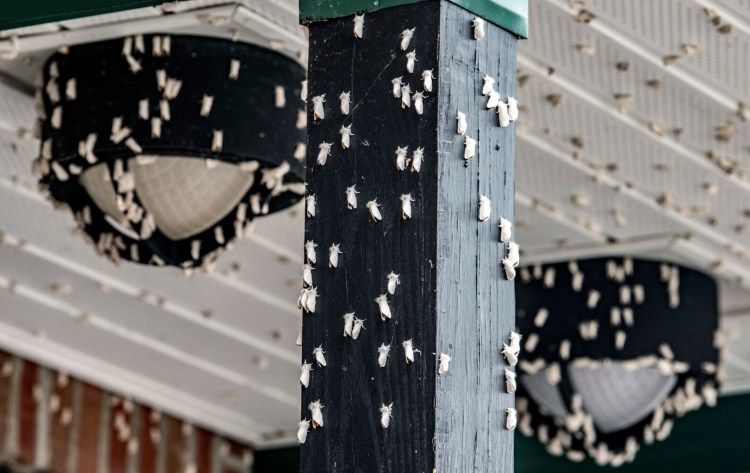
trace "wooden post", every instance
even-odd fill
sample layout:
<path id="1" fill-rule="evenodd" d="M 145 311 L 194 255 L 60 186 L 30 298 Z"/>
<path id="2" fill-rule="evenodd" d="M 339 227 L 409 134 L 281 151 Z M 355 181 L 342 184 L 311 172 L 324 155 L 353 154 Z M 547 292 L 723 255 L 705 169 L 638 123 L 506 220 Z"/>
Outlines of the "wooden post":
<path id="1" fill-rule="evenodd" d="M 472 25 L 475 14 L 445 0 L 412 3 L 365 13 L 361 39 L 354 36 L 354 15 L 309 23 L 310 51 L 308 78 L 308 119 L 306 252 L 315 245 L 315 262 L 310 261 L 316 309 L 304 314 L 302 361 L 313 364 L 308 386 L 302 388 L 302 421 L 311 419 L 310 404 L 320 400 L 324 426 L 310 429 L 301 450 L 301 472 L 407 472 L 412 473 L 513 472 L 513 432 L 506 429 L 506 408 L 514 407 L 514 396 L 506 391 L 501 350 L 515 324 L 514 285 L 505 276 L 501 262 L 508 248 L 500 242 L 498 224 L 501 217 L 513 221 L 515 132 L 513 123 L 501 129 L 496 112 L 486 108 L 488 98 L 482 95 L 483 75 L 491 76 L 503 101 L 515 94 L 517 36 L 487 21 L 482 40 L 475 40 Z M 345 336 L 345 314 L 352 313 L 365 323 L 358 337 Z M 409 107 L 393 95 L 393 79 L 399 78 L 411 88 Z M 480 194 L 491 200 L 492 216 L 484 223 L 478 219 Z M 466 136 L 477 140 L 474 159 L 464 160 Z M 452 357 L 447 374 L 437 373 L 441 352 Z M 389 428 L 382 427 L 381 407 L 393 405 Z M 457 133 L 457 112 L 466 114 L 467 135 Z M 415 352 L 413 363 L 407 363 L 403 343 L 411 339 Z M 340 248 L 337 267 L 331 267 L 328 254 L 333 244 Z M 385 296 L 392 318 L 382 318 L 378 297 Z M 351 147 L 342 147 L 342 128 L 351 125 Z M 391 346 L 385 367 L 379 365 L 379 346 Z M 398 168 L 397 150 L 408 146 L 404 171 Z M 431 91 L 426 90 L 422 72 L 431 70 L 435 78 Z M 350 93 L 349 113 L 342 113 L 340 94 Z M 401 49 L 402 31 L 414 29 L 408 47 Z M 388 274 L 399 275 L 393 295 L 388 291 Z M 383 220 L 376 220 L 367 204 L 375 200 Z M 321 347 L 327 366 L 320 366 L 313 351 Z M 423 113 L 418 114 L 416 92 L 424 92 Z M 413 72 L 406 70 L 410 51 L 416 54 Z M 414 159 L 419 148 L 424 158 L 417 173 Z M 411 203 L 411 218 L 404 217 L 403 201 Z M 347 206 L 347 196 L 356 196 L 356 210 Z M 311 291 L 305 290 L 301 302 L 309 306 Z M 324 110 L 324 118 L 316 117 L 316 104 Z M 332 143 L 329 154 L 320 148 L 322 143 Z"/>

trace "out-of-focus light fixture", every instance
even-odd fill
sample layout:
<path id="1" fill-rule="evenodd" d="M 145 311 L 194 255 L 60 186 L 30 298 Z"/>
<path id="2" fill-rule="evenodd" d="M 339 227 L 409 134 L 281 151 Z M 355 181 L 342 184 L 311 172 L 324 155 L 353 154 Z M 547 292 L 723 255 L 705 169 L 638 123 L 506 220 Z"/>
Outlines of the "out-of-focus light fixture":
<path id="1" fill-rule="evenodd" d="M 298 63 L 275 52 L 247 44 L 206 37 L 154 35 L 138 36 L 71 47 L 55 53 L 45 64 L 38 85 L 37 99 L 42 153 L 33 165 L 42 189 L 54 203 L 70 207 L 82 233 L 100 253 L 117 263 L 123 259 L 146 264 L 179 266 L 188 271 L 197 266 L 210 267 L 222 251 L 249 231 L 251 222 L 257 216 L 284 209 L 304 196 L 305 114 L 300 91 L 305 72 Z"/>
<path id="2" fill-rule="evenodd" d="M 516 288 L 519 330 L 524 334 L 525 350 L 519 363 L 517 404 L 519 412 L 519 430 L 526 436 L 536 435 L 551 454 L 581 462 L 587 455 L 600 465 L 619 466 L 634 459 L 641 444 L 665 439 L 671 433 L 673 418 L 706 405 L 713 406 L 717 398 L 719 349 L 715 346 L 718 321 L 717 284 L 709 276 L 677 265 L 627 258 L 599 258 L 582 261 L 523 268 Z"/>

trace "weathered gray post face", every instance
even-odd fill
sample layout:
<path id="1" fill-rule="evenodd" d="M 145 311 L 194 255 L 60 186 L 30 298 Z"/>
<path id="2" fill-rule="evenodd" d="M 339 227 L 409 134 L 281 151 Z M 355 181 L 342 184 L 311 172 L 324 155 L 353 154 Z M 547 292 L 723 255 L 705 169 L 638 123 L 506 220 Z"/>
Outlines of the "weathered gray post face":
<path id="1" fill-rule="evenodd" d="M 314 418 L 316 400 L 322 404 L 323 427 L 310 427 L 301 451 L 301 472 L 513 472 L 513 432 L 506 428 L 506 408 L 514 407 L 514 395 L 506 393 L 502 348 L 514 326 L 514 283 L 507 280 L 501 262 L 508 249 L 500 240 L 498 224 L 501 217 L 513 221 L 515 132 L 513 123 L 501 129 L 496 111 L 487 108 L 488 97 L 482 95 L 483 76 L 491 76 L 503 103 L 515 94 L 516 36 L 487 22 L 483 39 L 475 40 L 472 25 L 475 14 L 444 0 L 422 2 L 365 13 L 361 37 L 355 37 L 353 16 L 311 23 L 308 102 L 306 256 L 317 297 L 304 290 L 303 362 L 313 364 L 307 388 L 303 386 L 301 420 Z M 410 89 L 410 105 L 394 95 L 393 80 L 400 77 Z M 480 195 L 491 200 L 491 215 L 485 222 L 479 219 Z M 360 333 L 348 335 L 344 316 L 354 312 L 353 330 L 364 320 Z M 464 160 L 467 137 L 477 141 L 473 159 Z M 448 373 L 439 374 L 440 354 L 451 356 Z M 466 115 L 466 135 L 457 133 L 457 112 Z M 338 262 L 334 268 L 329 258 L 331 245 L 339 245 Z M 383 424 L 382 406 L 392 406 L 388 428 Z M 343 113 L 340 94 L 349 92 L 349 113 Z M 414 362 L 408 362 L 404 342 L 412 341 Z M 402 32 L 413 29 L 413 37 L 402 50 Z M 348 149 L 341 142 L 349 125 L 352 131 Z M 422 114 L 418 113 L 416 91 L 424 94 Z M 402 166 L 396 150 L 409 147 Z M 316 361 L 316 348 L 322 348 L 325 366 Z M 414 51 L 416 59 L 412 73 L 407 54 Z M 377 301 L 381 295 L 386 301 L 389 318 Z M 391 346 L 387 358 L 378 356 L 382 346 Z M 431 91 L 425 80 L 430 69 L 434 78 Z M 403 203 L 411 204 L 410 217 Z M 314 312 L 308 305 L 314 297 Z"/>

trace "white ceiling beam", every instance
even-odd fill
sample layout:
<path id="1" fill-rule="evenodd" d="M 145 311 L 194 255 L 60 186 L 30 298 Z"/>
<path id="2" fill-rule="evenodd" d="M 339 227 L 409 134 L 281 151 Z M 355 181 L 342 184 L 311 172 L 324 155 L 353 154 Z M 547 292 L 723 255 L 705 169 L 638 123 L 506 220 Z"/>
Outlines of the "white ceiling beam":
<path id="1" fill-rule="evenodd" d="M 731 245 L 748 249 L 723 236 L 720 232 L 712 230 L 706 226 L 688 218 L 669 208 L 662 208 L 651 198 L 642 194 L 637 188 L 629 188 L 608 174 L 600 173 L 592 169 L 582 162 L 571 159 L 568 155 L 540 137 L 529 132 L 517 129 L 517 137 L 565 164 L 591 177 L 596 178 L 601 185 L 619 189 L 619 192 L 645 207 L 660 213 L 678 225 L 713 242 L 719 247 L 725 247 Z"/>
<path id="2" fill-rule="evenodd" d="M 167 344 L 160 340 L 130 329 L 91 312 L 86 313 L 85 323 L 119 337 L 132 343 L 154 351 L 160 354 L 236 385 L 242 386 L 249 390 L 293 407 L 298 407 L 299 403 L 298 397 L 280 389 L 273 388 L 243 373 L 239 373 L 203 359 L 174 346 Z M 0 272 L 0 286 L 8 286 L 13 281 L 15 294 L 37 303 L 70 318 L 78 320 L 81 315 L 82 311 L 64 301 L 31 287 L 14 281 Z"/>
<path id="3" fill-rule="evenodd" d="M 121 367 L 50 340 L 37 338 L 28 332 L 5 323 L 0 318 L 0 347 L 18 356 L 69 374 L 84 381 L 93 383 L 106 390 L 132 397 L 136 400 L 172 415 L 212 428 L 227 435 L 253 442 L 262 441 L 262 433 L 272 431 L 273 427 L 264 425 L 215 403 L 204 400 Z"/>

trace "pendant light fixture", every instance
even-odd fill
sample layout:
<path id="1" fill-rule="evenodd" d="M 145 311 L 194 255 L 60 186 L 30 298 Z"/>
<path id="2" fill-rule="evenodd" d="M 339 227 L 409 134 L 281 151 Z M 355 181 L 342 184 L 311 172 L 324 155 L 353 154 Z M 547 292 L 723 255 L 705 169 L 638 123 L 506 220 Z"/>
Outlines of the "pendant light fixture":
<path id="1" fill-rule="evenodd" d="M 41 188 L 55 204 L 71 208 L 83 236 L 114 263 L 126 260 L 144 264 L 180 266 L 188 271 L 197 266 L 210 267 L 222 251 L 247 233 L 254 218 L 289 207 L 304 196 L 305 112 L 300 94 L 304 71 L 298 63 L 278 53 L 244 43 L 206 37 L 166 35 L 142 35 L 66 48 L 47 59 L 38 86 L 37 99 L 42 153 L 33 165 Z"/>
<path id="2" fill-rule="evenodd" d="M 619 466 L 634 459 L 641 444 L 665 439 L 671 432 L 674 417 L 716 402 L 719 383 L 717 378 L 719 351 L 715 345 L 718 317 L 717 286 L 712 277 L 678 265 L 626 258 L 601 258 L 522 269 L 516 288 L 519 329 L 524 336 L 522 359 L 518 366 L 518 389 L 519 431 L 528 436 L 536 435 L 551 454 L 581 462 L 587 455 L 600 465 Z"/>

